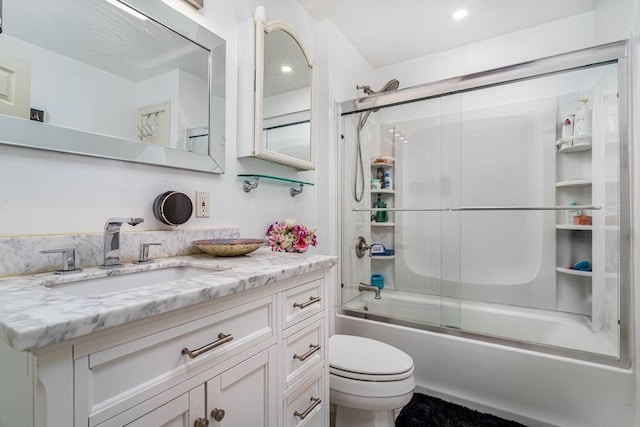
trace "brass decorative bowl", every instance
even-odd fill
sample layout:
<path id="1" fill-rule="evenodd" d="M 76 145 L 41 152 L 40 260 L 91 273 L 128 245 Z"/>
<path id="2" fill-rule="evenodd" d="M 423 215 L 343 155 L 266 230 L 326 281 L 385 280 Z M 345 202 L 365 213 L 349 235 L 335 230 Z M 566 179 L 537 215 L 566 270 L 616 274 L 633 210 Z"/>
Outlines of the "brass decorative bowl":
<path id="1" fill-rule="evenodd" d="M 239 238 L 237 239 L 214 239 L 193 241 L 192 244 L 204 252 L 214 255 L 224 257 L 240 256 L 248 254 L 256 250 L 265 244 L 265 239 L 253 239 Z"/>

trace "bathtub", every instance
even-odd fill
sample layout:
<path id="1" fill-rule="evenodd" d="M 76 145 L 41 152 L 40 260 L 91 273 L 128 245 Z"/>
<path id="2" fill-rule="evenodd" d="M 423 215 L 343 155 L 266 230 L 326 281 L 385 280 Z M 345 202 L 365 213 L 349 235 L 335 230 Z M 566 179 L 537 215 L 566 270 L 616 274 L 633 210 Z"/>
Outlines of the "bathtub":
<path id="1" fill-rule="evenodd" d="M 421 295 L 415 295 L 384 288 L 381 300 L 375 300 L 372 292 L 366 292 L 343 305 L 343 313 L 335 316 L 335 333 L 368 337 L 397 347 L 413 358 L 415 367 L 416 391 L 519 422 L 530 427 L 591 427 L 635 425 L 635 373 L 633 369 L 624 369 L 543 351 L 537 346 L 531 349 L 521 345 L 505 345 L 499 340 L 485 339 L 478 333 L 470 337 L 455 328 L 447 328 L 454 333 L 444 333 L 436 327 L 422 325 L 415 319 L 425 313 L 439 318 L 438 298 Z M 519 337 L 525 328 L 529 338 L 537 337 L 559 345 L 571 344 L 584 349 L 593 348 L 599 340 L 583 320 L 525 310 L 494 307 L 481 303 L 463 302 L 460 319 L 465 323 L 470 315 L 479 316 L 486 326 L 494 327 L 494 333 L 510 327 Z M 412 321 L 397 319 L 388 312 L 399 309 L 405 310 L 401 317 Z M 539 318 L 544 319 L 543 324 L 552 326 L 545 331 L 539 323 Z M 560 338 L 561 332 L 574 335 Z"/>
<path id="2" fill-rule="evenodd" d="M 381 299 L 375 300 L 373 292 L 363 292 L 342 305 L 344 313 L 364 318 L 419 328 L 423 325 L 443 326 L 479 334 L 523 342 L 570 349 L 616 357 L 618 356 L 617 333 L 593 332 L 589 319 L 584 316 L 539 309 L 503 305 L 499 304 L 442 298 L 437 296 L 389 289 L 382 289 Z"/>

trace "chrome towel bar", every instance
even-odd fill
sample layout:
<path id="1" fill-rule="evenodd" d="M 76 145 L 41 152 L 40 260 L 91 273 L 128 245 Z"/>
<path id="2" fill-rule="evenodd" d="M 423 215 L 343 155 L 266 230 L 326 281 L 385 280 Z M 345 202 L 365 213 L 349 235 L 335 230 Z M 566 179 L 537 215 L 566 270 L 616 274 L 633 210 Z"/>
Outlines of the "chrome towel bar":
<path id="1" fill-rule="evenodd" d="M 465 207 L 443 208 L 353 208 L 353 212 L 371 212 L 384 211 L 407 212 L 415 211 L 418 212 L 434 212 L 443 211 L 441 212 L 452 211 L 456 212 L 459 211 L 554 211 L 577 210 L 598 210 L 602 209 L 601 206 L 593 205 L 579 205 L 577 206 L 473 206 Z"/>

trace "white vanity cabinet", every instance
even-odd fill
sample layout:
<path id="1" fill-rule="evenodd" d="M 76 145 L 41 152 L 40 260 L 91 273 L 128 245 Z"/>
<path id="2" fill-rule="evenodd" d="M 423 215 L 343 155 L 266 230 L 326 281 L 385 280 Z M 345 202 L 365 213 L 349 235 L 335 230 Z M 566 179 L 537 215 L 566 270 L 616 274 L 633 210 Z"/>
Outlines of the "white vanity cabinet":
<path id="1" fill-rule="evenodd" d="M 0 397 L 9 399 L 0 404 L 0 427 L 58 427 L 182 426 L 269 427 L 298 424 L 328 426 L 328 389 L 325 374 L 327 327 L 324 271 L 317 271 L 272 284 L 102 331 L 33 352 L 17 352 L 1 341 Z"/>

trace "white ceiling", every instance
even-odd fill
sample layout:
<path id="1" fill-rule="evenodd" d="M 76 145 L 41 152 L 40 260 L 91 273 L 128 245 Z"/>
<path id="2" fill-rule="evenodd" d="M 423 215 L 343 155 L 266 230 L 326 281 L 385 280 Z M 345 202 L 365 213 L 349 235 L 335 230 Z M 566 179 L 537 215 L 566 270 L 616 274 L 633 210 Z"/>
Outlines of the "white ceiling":
<path id="1" fill-rule="evenodd" d="M 377 68 L 494 37 L 593 10 L 598 1 L 616 1 L 612 0 L 296 0 L 318 21 L 329 19 L 356 48 L 373 67 Z M 463 7 L 470 12 L 465 19 L 458 21 L 450 20 L 450 13 Z"/>

